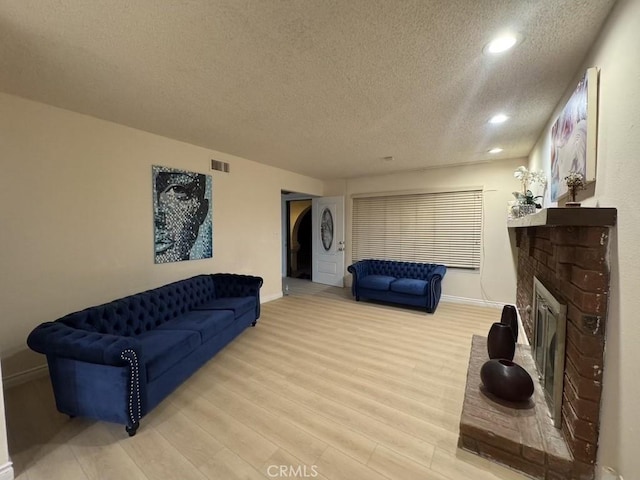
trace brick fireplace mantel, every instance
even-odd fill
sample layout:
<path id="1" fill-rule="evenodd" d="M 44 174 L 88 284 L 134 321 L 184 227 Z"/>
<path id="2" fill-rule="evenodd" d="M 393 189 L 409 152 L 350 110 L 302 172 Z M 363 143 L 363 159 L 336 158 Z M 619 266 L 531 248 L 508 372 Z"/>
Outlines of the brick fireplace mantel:
<path id="1" fill-rule="evenodd" d="M 523 414 L 517 410 L 510 412 L 506 406 L 490 404 L 492 398 L 485 398 L 478 389 L 478 372 L 469 372 L 458 445 L 539 478 L 549 479 L 570 478 L 565 474 L 560 474 L 558 468 L 565 469 L 573 480 L 590 480 L 594 478 L 599 432 L 599 423 L 609 286 L 609 261 L 608 256 L 610 227 L 615 226 L 617 213 L 615 208 L 580 208 L 548 208 L 528 216 L 508 221 L 507 225 L 515 237 L 518 256 L 516 302 L 529 343 L 533 343 L 534 327 L 533 296 L 535 276 L 559 302 L 567 306 L 567 313 L 564 378 L 562 390 L 561 430 L 557 430 L 559 440 L 563 437 L 571 459 L 567 465 L 556 462 L 558 455 L 544 448 L 542 456 L 538 452 L 532 457 L 529 442 L 495 441 L 499 436 L 490 421 L 485 432 L 480 431 L 474 423 L 474 412 L 488 412 L 493 422 L 506 422 L 506 432 L 516 431 L 516 435 L 503 435 L 508 439 L 519 437 L 529 439 L 534 432 L 523 431 L 521 423 L 509 421 L 509 417 L 519 418 Z M 472 401 L 481 398 L 483 407 L 478 410 L 478 402 Z M 479 369 L 470 360 L 470 369 Z M 479 351 L 476 356 L 482 357 L 484 351 Z M 536 407 L 536 412 L 544 410 Z"/>
<path id="2" fill-rule="evenodd" d="M 576 208 L 546 208 L 541 210 L 536 213 L 508 221 L 506 225 L 510 228 L 533 227 L 539 226 L 542 227 L 573 226 L 592 227 L 601 227 L 614 226 L 616 222 L 617 209 L 613 208 L 587 208 L 580 207 Z"/>
<path id="3" fill-rule="evenodd" d="M 533 340 L 534 321 L 531 309 L 533 302 L 533 276 L 537 277 L 554 296 L 567 306 L 567 328 L 562 410 L 562 430 L 574 460 L 584 466 L 585 478 L 592 478 L 597 451 L 605 337 L 609 291 L 609 264 L 608 255 L 609 229 L 615 225 L 617 212 L 616 208 L 549 208 L 532 215 L 507 222 L 508 227 L 515 230 L 518 254 L 517 275 L 517 305 L 529 343 Z"/>

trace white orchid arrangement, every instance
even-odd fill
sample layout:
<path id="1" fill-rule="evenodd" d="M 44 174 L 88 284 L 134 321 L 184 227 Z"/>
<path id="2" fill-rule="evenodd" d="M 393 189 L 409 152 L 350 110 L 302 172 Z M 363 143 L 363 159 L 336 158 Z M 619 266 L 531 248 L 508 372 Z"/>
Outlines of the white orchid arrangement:
<path id="1" fill-rule="evenodd" d="M 543 187 L 547 185 L 547 180 L 543 171 L 530 171 L 524 166 L 519 166 L 514 173 L 514 177 L 520 181 L 522 186 L 522 192 L 513 192 L 513 194 L 518 201 L 522 204 L 534 204 L 538 208 L 542 208 L 540 204 L 535 201 L 544 197 L 541 195 L 535 197 L 529 187 L 533 185 L 537 184 Z"/>
<path id="2" fill-rule="evenodd" d="M 522 191 L 524 194 L 528 190 L 530 185 L 537 184 L 544 187 L 547 183 L 546 177 L 543 171 L 530 171 L 524 166 L 520 166 L 515 170 L 514 175 L 516 179 L 520 180 L 522 187 Z"/>

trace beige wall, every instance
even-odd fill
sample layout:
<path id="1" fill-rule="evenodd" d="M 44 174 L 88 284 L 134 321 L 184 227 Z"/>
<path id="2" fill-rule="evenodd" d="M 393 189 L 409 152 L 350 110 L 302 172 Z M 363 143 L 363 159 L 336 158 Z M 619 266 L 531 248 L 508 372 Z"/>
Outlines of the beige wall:
<path id="1" fill-rule="evenodd" d="M 603 31 L 552 117 L 554 121 L 586 67 L 596 66 L 600 68 L 598 158 L 595 195 L 582 203 L 586 206 L 617 207 L 618 211 L 618 225 L 612 232 L 610 254 L 611 278 L 611 293 L 607 326 L 599 455 L 598 465 L 612 467 L 627 479 L 637 478 L 640 471 L 640 456 L 637 451 L 640 438 L 640 385 L 636 375 L 640 364 L 640 324 L 638 317 L 640 310 L 640 211 L 638 207 L 640 134 L 640 63 L 637 51 L 640 41 L 640 0 L 622 0 L 616 6 Z M 531 166 L 549 168 L 549 142 L 548 133 L 551 121 L 531 155 Z"/>
<path id="2" fill-rule="evenodd" d="M 25 340 L 31 329 L 41 322 L 53 320 L 69 312 L 200 273 L 225 272 L 254 274 L 264 277 L 263 300 L 281 296 L 281 189 L 321 195 L 323 186 L 321 181 L 224 154 L 5 94 L 0 94 L 0 156 L 2 163 L 0 182 L 1 256 L 0 303 L 4 312 L 0 328 L 0 353 L 4 359 L 25 348 Z M 151 168 L 154 164 L 213 174 L 214 259 L 154 265 Z M 232 173 L 209 172 L 210 158 L 230 162 Z M 9 361 L 5 365 L 5 376 L 31 364 L 31 359 Z"/>
<path id="3" fill-rule="evenodd" d="M 365 177 L 347 180 L 343 186 L 346 202 L 346 219 L 347 265 L 351 264 L 351 223 L 352 195 L 381 192 L 419 190 L 444 190 L 457 187 L 480 187 L 484 189 L 484 219 L 482 267 L 479 271 L 449 269 L 443 283 L 443 294 L 461 298 L 503 303 L 515 303 L 515 268 L 510 256 L 510 238 L 506 226 L 507 201 L 514 199 L 511 192 L 519 189 L 519 184 L 512 174 L 517 167 L 526 163 L 526 159 L 516 159 L 481 164 L 473 166 L 464 166 L 432 169 L 379 176 Z M 325 187 L 325 191 L 331 190 L 334 195 L 340 190 L 340 184 L 336 183 Z M 346 281 L 350 281 L 349 274 Z"/>

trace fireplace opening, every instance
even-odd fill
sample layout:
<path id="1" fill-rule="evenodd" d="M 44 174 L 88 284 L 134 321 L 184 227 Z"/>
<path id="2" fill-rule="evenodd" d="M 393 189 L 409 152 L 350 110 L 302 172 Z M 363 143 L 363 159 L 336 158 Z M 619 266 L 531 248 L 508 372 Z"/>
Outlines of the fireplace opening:
<path id="1" fill-rule="evenodd" d="M 566 327 L 566 305 L 560 303 L 549 291 L 538 278 L 534 277 L 533 295 L 534 331 L 534 341 L 532 347 L 532 354 L 555 427 L 561 428 L 562 399 L 564 374 Z"/>

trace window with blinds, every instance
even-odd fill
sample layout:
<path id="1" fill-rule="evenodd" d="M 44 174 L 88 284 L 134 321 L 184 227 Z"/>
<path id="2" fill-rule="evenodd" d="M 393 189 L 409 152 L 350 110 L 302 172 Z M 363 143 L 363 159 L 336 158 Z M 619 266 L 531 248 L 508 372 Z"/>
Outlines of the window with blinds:
<path id="1" fill-rule="evenodd" d="M 387 196 L 358 197 L 353 199 L 352 234 L 352 255 L 353 261 L 370 258 L 443 264 L 449 267 L 476 269 L 480 268 L 482 225 L 482 190 L 469 190 L 452 192 L 407 194 Z"/>

